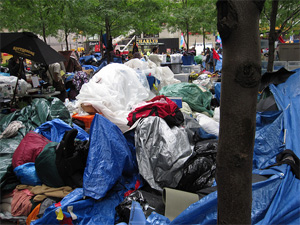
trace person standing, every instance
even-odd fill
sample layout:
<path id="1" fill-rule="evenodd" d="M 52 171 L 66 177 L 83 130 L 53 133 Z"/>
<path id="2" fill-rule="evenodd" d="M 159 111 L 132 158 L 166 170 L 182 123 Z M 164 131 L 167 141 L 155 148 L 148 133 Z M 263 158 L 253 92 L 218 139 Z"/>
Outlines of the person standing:
<path id="1" fill-rule="evenodd" d="M 57 63 L 50 64 L 47 71 L 47 74 L 49 82 L 56 90 L 56 91 L 60 91 L 60 93 L 57 97 L 62 101 L 64 102 L 67 96 L 67 94 L 64 82 L 64 77 L 63 77 L 66 71 L 65 72 L 65 68 L 63 62 L 55 62 Z"/>
<path id="2" fill-rule="evenodd" d="M 160 65 L 162 61 L 159 57 L 158 54 L 159 50 L 158 47 L 153 47 L 152 52 L 149 56 L 149 60 L 153 62 L 158 66 L 160 66 Z"/>
<path id="3" fill-rule="evenodd" d="M 205 69 L 208 71 L 210 71 L 210 66 L 209 61 L 210 63 L 210 59 L 211 53 L 210 55 L 210 50 L 211 49 L 207 48 L 205 54 L 205 58 L 206 56 L 205 61 Z"/>
<path id="4" fill-rule="evenodd" d="M 11 76 L 16 76 L 17 78 L 19 74 L 20 75 L 19 78 L 21 78 L 25 80 L 26 81 L 25 71 L 24 66 L 24 61 L 23 59 L 18 57 L 19 56 L 14 55 L 13 57 L 9 59 L 8 64 L 9 71 Z"/>

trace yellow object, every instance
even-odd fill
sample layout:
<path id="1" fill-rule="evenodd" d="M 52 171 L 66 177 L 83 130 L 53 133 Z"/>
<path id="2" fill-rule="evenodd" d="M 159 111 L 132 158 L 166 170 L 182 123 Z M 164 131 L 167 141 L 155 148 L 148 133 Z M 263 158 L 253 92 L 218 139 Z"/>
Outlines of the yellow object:
<path id="1" fill-rule="evenodd" d="M 57 218 L 56 219 L 60 221 L 62 221 L 64 218 L 64 216 L 61 208 L 60 207 L 55 211 Z"/>

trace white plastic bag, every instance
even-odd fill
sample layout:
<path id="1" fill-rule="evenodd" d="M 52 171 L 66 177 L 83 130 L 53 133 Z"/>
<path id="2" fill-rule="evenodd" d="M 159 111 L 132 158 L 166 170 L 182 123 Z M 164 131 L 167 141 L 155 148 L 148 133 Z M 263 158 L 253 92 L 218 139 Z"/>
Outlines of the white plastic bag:
<path id="1" fill-rule="evenodd" d="M 124 132 L 129 128 L 127 125 L 127 116 L 134 105 L 142 101 L 149 100 L 153 97 L 153 93 L 150 92 L 150 89 L 145 88 L 139 79 L 139 75 L 131 68 L 123 64 L 114 63 L 106 66 L 93 76 L 91 80 L 83 85 L 78 96 L 76 98 L 81 106 L 81 103 L 90 103 L 97 111 L 102 113 L 105 117 L 115 124 Z"/>
<path id="2" fill-rule="evenodd" d="M 219 123 L 212 118 L 205 115 L 206 114 L 200 113 L 196 113 L 195 116 L 196 116 L 196 120 L 198 121 L 200 125 L 207 133 L 217 135 L 215 136 L 219 136 Z"/>

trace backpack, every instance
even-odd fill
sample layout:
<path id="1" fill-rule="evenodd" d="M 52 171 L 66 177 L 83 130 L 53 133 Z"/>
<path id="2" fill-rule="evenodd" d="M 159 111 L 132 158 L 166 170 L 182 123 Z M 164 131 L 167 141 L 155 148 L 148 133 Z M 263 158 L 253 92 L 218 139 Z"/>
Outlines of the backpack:
<path id="1" fill-rule="evenodd" d="M 135 108 L 134 110 L 130 112 L 127 118 L 128 122 L 127 124 L 128 126 L 132 126 L 139 118 L 144 118 L 150 116 L 157 116 L 163 118 L 167 123 L 170 127 L 175 126 L 177 126 L 183 123 L 184 119 L 183 115 L 176 103 L 171 100 L 163 95 L 162 95 L 154 97 L 154 98 L 148 101 L 147 101 L 145 105 Z"/>

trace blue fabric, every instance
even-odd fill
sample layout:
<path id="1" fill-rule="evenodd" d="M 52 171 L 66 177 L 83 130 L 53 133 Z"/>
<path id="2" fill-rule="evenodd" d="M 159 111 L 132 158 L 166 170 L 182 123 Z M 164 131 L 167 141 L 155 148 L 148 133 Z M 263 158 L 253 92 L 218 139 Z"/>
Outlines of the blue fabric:
<path id="1" fill-rule="evenodd" d="M 74 77 L 74 73 L 69 73 L 70 75 L 65 79 L 65 83 L 71 81 Z"/>
<path id="2" fill-rule="evenodd" d="M 72 127 L 63 121 L 59 119 L 53 119 L 52 121 L 48 121 L 44 123 L 35 129 L 34 131 L 42 135 L 51 141 L 56 142 L 61 142 L 62 139 L 66 131 L 73 129 L 73 128 L 78 130 L 78 134 L 77 134 L 76 138 L 82 141 L 90 139 L 89 138 L 89 134 L 84 130 L 75 124 L 74 123 Z"/>
<path id="3" fill-rule="evenodd" d="M 220 60 L 216 60 L 215 69 L 215 71 L 221 71 L 222 69 L 222 56 L 223 55 L 219 54 L 220 58 Z"/>
<path id="4" fill-rule="evenodd" d="M 98 67 L 90 65 L 82 65 L 82 68 L 86 70 L 93 69 L 95 72 L 98 68 Z"/>
<path id="5" fill-rule="evenodd" d="M 35 163 L 31 162 L 18 166 L 13 170 L 18 179 L 21 183 L 22 184 L 34 186 L 43 184 L 42 183 L 42 182 L 39 178 L 36 172 L 35 165 Z"/>
<path id="6" fill-rule="evenodd" d="M 218 139 L 218 137 L 216 135 L 207 133 L 203 128 L 199 128 L 197 132 L 199 136 L 203 139 Z"/>
<path id="7" fill-rule="evenodd" d="M 83 177 L 83 183 L 84 195 L 97 199 L 104 197 L 109 190 L 117 183 L 123 183 L 124 187 L 128 184 L 134 186 L 138 172 L 137 164 L 134 160 L 132 153 L 122 132 L 117 126 L 104 117 L 98 114 L 96 114 L 91 125 L 90 132 L 90 147 L 86 166 Z M 125 181 L 127 176 L 132 182 Z"/>
<path id="8" fill-rule="evenodd" d="M 123 61 L 122 63 L 122 58 L 120 57 L 113 57 L 113 62 L 116 63 L 121 63 L 122 65 Z"/>
<path id="9" fill-rule="evenodd" d="M 157 79 L 153 76 L 147 76 L 146 75 L 147 79 L 150 89 L 151 90 L 153 86 L 154 83 L 155 85 L 156 80 L 158 84 L 160 84 L 160 80 Z"/>
<path id="10" fill-rule="evenodd" d="M 100 201 L 95 200 L 90 198 L 83 200 L 83 188 L 78 188 L 61 200 L 61 206 L 55 208 L 55 204 L 54 204 L 47 208 L 42 218 L 31 222 L 31 225 L 42 224 L 62 224 L 56 218 L 55 211 L 59 208 L 61 208 L 66 218 L 70 218 L 71 216 L 67 208 L 69 206 L 73 206 L 73 212 L 77 217 L 77 219 L 73 221 L 73 224 L 83 225 L 90 224 L 115 224 L 115 213 L 116 215 L 115 207 L 122 202 L 122 199 L 118 193 L 119 192 L 112 193 L 104 198 Z"/>
<path id="11" fill-rule="evenodd" d="M 215 91 L 215 96 L 219 104 L 220 104 L 220 100 L 221 90 L 221 82 L 216 82 L 214 87 Z"/>
<path id="12" fill-rule="evenodd" d="M 183 63 L 181 64 L 186 65 L 193 65 L 194 63 L 194 56 L 192 55 L 185 55 L 187 56 L 182 56 L 182 61 Z"/>
<path id="13" fill-rule="evenodd" d="M 254 148 L 255 150 L 253 156 L 253 169 L 263 169 L 270 165 L 276 163 L 276 155 L 277 155 L 284 150 L 284 146 L 282 143 L 284 133 L 283 132 L 283 115 L 282 111 L 276 111 L 272 112 L 268 111 L 269 112 L 257 112 L 256 119 L 256 125 L 255 144 Z"/>

